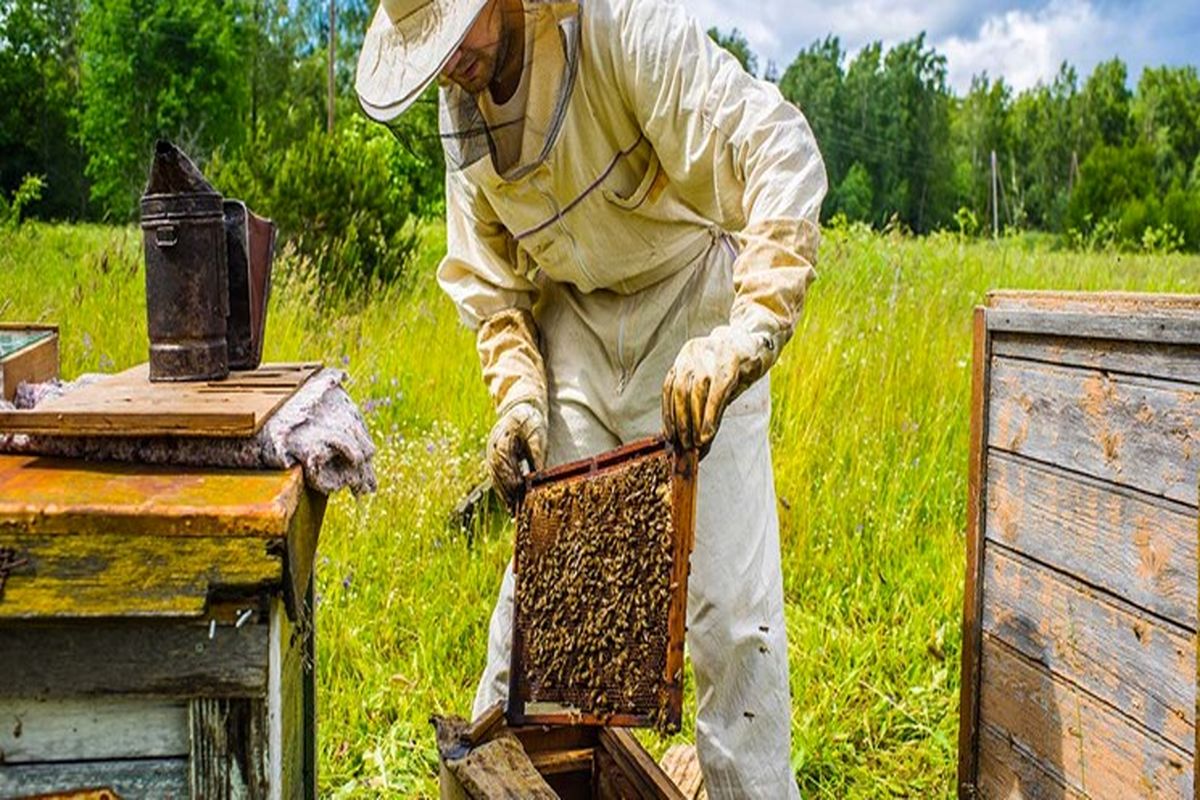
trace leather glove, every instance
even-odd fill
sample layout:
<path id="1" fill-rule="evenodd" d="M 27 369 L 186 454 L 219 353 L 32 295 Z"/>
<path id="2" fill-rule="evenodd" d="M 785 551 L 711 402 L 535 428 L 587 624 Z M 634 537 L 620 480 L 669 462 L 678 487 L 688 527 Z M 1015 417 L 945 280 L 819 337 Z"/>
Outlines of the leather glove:
<path id="1" fill-rule="evenodd" d="M 496 313 L 482 322 L 477 335 L 477 344 L 484 380 L 497 409 L 498 418 L 489 435 L 486 456 L 494 487 L 512 512 L 520 497 L 523 484 L 522 461 L 528 461 L 530 469 L 537 470 L 544 466 L 547 443 L 547 393 L 544 363 L 539 349 L 537 328 L 530 311 L 513 308 Z"/>
<path id="2" fill-rule="evenodd" d="M 492 476 L 493 484 L 510 510 L 514 509 L 521 496 L 525 472 L 522 468 L 522 462 L 528 462 L 528 469 L 535 471 L 544 467 L 547 436 L 547 424 L 544 414 L 531 402 L 520 402 L 513 406 L 497 420 L 490 433 L 487 444 L 487 462 Z"/>
<path id="3" fill-rule="evenodd" d="M 729 403 L 764 374 L 774 359 L 774 342 L 770 337 L 753 335 L 732 326 L 719 326 L 708 335 L 688 340 L 681 349 L 663 384 L 662 399 L 662 414 L 664 430 L 668 438 L 684 449 L 697 448 L 706 453 L 718 429 L 724 412 Z"/>
<path id="4" fill-rule="evenodd" d="M 734 296 L 728 323 L 712 330 L 708 335 L 686 341 L 665 379 L 662 394 L 662 416 L 665 435 L 683 449 L 698 448 L 703 456 L 711 445 L 728 404 L 768 371 L 791 336 L 801 312 L 806 291 L 815 275 L 812 267 L 819 235 L 814 223 L 805 219 L 773 219 L 752 224 L 739 234 L 740 252 L 733 265 Z"/>

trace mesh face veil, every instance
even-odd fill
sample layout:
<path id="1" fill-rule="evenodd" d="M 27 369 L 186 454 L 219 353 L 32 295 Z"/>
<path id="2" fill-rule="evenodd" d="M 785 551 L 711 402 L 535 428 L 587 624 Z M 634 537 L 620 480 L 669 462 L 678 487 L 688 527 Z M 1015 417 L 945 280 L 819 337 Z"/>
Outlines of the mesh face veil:
<path id="1" fill-rule="evenodd" d="M 510 181 L 519 178 L 546 160 L 560 130 L 574 86 L 580 53 L 579 3 L 550 0 L 524 0 L 521 13 L 524 24 L 524 52 L 519 85 L 513 95 L 498 104 L 486 88 L 478 94 L 471 94 L 455 84 L 444 80 L 440 83 L 439 128 L 447 169 L 462 170 L 489 156 L 498 175 Z"/>

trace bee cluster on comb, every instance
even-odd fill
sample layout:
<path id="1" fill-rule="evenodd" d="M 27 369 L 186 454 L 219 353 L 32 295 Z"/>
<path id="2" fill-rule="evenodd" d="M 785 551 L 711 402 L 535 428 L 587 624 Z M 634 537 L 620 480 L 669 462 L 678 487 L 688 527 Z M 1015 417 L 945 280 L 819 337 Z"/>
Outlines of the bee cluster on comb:
<path id="1" fill-rule="evenodd" d="M 620 714 L 634 714 L 664 731 L 676 726 L 660 688 L 664 684 L 669 640 L 668 618 L 674 589 L 673 572 L 676 545 L 672 524 L 672 456 L 665 451 L 618 468 L 577 479 L 545 484 L 528 493 L 517 517 L 518 574 L 515 601 L 519 630 L 520 661 L 530 702 L 555 702 L 589 713 L 601 722 Z"/>

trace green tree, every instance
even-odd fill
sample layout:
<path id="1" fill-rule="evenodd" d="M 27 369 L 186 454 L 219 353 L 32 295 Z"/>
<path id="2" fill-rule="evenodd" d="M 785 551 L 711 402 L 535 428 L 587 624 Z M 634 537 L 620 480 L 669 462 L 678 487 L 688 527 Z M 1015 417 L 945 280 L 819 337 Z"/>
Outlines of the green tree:
<path id="1" fill-rule="evenodd" d="M 812 128 L 825 159 L 827 172 L 831 185 L 837 185 L 853 162 L 853 156 L 843 144 L 844 140 L 837 133 L 837 127 L 844 122 L 843 62 L 845 55 L 836 37 L 829 36 L 822 40 L 815 42 L 798 54 L 779 81 L 779 88 L 784 97 L 801 109 Z"/>
<path id="2" fill-rule="evenodd" d="M 1084 129 L 1089 140 L 1112 146 L 1122 145 L 1127 139 L 1130 128 L 1130 108 L 1131 94 L 1127 86 L 1127 70 L 1125 65 L 1118 57 L 1097 65 L 1084 84 L 1080 99 Z"/>
<path id="3" fill-rule="evenodd" d="M 832 198 L 832 213 L 842 213 L 851 221 L 871 222 L 874 194 L 869 173 L 863 166 L 856 162 L 851 167 L 844 178 L 837 186 Z"/>
<path id="4" fill-rule="evenodd" d="M 969 91 L 959 104 L 953 115 L 952 130 L 956 161 L 956 185 L 961 204 L 971 210 L 979 220 L 986 220 L 991 226 L 991 155 L 994 151 L 1006 163 L 1011 147 L 1010 121 L 1011 91 L 1002 78 L 993 81 L 985 74 L 973 77 Z"/>
<path id="5" fill-rule="evenodd" d="M 1154 149 L 1161 184 L 1186 183 L 1192 166 L 1200 155 L 1200 80 L 1195 66 L 1147 68 L 1142 73 L 1132 105 L 1133 128 L 1138 139 L 1148 144 Z"/>
<path id="6" fill-rule="evenodd" d="M 80 0 L 5 0 L 0 3 L 0 195 L 14 192 L 28 173 L 45 177 L 44 193 L 34 212 L 47 217 L 77 217 L 86 211 L 86 187 L 83 175 L 84 156 L 77 142 L 77 119 L 79 83 L 79 51 L 76 34 Z"/>
<path id="7" fill-rule="evenodd" d="M 753 75 L 757 74 L 758 65 L 756 56 L 752 51 L 744 35 L 736 27 L 726 35 L 715 27 L 708 29 L 707 33 L 715 42 L 734 56 L 746 71 Z"/>
<path id="8" fill-rule="evenodd" d="M 92 197 L 106 216 L 123 220 L 134 214 L 154 139 L 168 137 L 201 159 L 219 146 L 237 147 L 245 137 L 250 94 L 246 67 L 250 41 L 245 7 L 234 0 L 91 0 L 81 23 L 84 48 L 81 133 L 88 157 L 86 172 L 92 181 Z"/>

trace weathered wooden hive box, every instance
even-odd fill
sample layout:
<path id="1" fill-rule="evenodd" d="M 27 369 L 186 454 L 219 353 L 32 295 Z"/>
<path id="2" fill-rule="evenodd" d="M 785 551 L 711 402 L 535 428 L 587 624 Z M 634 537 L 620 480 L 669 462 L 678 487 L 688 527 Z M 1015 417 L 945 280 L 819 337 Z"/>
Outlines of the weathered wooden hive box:
<path id="1" fill-rule="evenodd" d="M 18 385 L 22 382 L 43 382 L 58 376 L 58 328 L 53 325 L 0 322 L 0 400 L 12 401 Z"/>
<path id="2" fill-rule="evenodd" d="M 975 316 L 968 548 L 963 643 L 959 783 L 959 797 L 1118 798 L 1192 798 L 1196 745 L 1197 489 L 1200 470 L 1200 297 L 1106 294 L 994 293 Z"/>
<path id="3" fill-rule="evenodd" d="M 269 471 L 156 467 L 0 454 L 0 798 L 105 790 L 121 798 L 315 798 L 314 679 L 311 595 L 313 558 L 325 497 L 306 488 L 300 469 Z"/>

